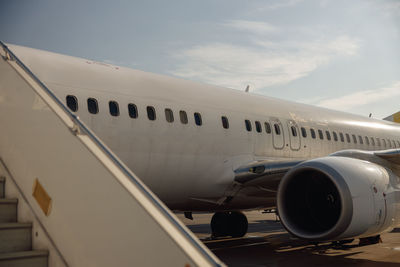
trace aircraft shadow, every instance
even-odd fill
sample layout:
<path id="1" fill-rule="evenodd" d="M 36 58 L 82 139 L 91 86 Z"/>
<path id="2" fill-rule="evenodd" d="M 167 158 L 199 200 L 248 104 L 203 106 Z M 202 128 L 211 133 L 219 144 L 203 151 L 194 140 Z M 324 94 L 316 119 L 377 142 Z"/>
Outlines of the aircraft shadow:
<path id="1" fill-rule="evenodd" d="M 293 238 L 287 233 L 279 233 L 264 237 L 247 238 L 226 240 L 210 241 L 205 243 L 213 252 L 218 257 L 229 266 L 235 266 L 239 267 L 246 266 L 294 266 L 298 267 L 307 266 L 355 266 L 370 267 L 382 266 L 386 267 L 393 266 L 399 266 L 399 263 L 390 263 L 391 258 L 385 259 L 389 262 L 376 261 L 368 259 L 352 258 L 352 256 L 357 257 L 365 252 L 362 247 L 359 247 L 357 241 L 347 245 L 334 245 L 330 243 L 315 245 L 308 242 Z"/>
<path id="2" fill-rule="evenodd" d="M 257 220 L 249 223 L 249 230 L 246 236 L 242 238 L 222 238 L 214 239 L 208 238 L 202 240 L 211 251 L 229 266 L 235 266 L 239 267 L 246 266 L 294 266 L 298 267 L 307 266 L 360 266 L 364 267 L 381 266 L 387 267 L 394 266 L 400 266 L 398 263 L 391 263 L 391 257 L 384 260 L 388 262 L 377 261 L 361 258 L 373 250 L 375 245 L 362 247 L 358 246 L 358 239 L 349 244 L 341 245 L 331 243 L 313 244 L 308 241 L 300 240 L 292 236 L 284 230 L 279 221 L 269 220 Z M 195 233 L 207 234 L 211 232 L 209 224 L 200 224 L 187 226 Z M 400 228 L 395 228 L 393 232 L 400 232 Z"/>
<path id="3" fill-rule="evenodd" d="M 285 231 L 283 227 L 279 221 L 263 220 L 259 220 L 255 221 L 249 222 L 247 235 L 251 235 L 253 233 L 269 233 L 280 232 Z M 209 224 L 198 224 L 194 225 L 187 225 L 188 228 L 194 233 L 201 234 L 205 234 L 209 233 L 211 236 L 211 229 Z"/>

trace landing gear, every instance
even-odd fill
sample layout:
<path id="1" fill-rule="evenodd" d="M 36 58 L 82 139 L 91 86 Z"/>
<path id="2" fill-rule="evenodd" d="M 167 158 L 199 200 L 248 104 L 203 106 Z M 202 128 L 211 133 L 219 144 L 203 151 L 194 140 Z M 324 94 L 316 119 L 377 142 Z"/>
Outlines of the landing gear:
<path id="1" fill-rule="evenodd" d="M 371 245 L 372 244 L 382 243 L 382 239 L 381 239 L 380 235 L 377 235 L 375 236 L 363 238 L 360 238 L 359 246 Z"/>
<path id="2" fill-rule="evenodd" d="M 353 242 L 355 240 L 353 239 L 347 239 L 345 240 L 334 241 L 333 240 L 332 245 L 336 247 L 341 247 L 347 244 L 349 244 Z"/>
<path id="3" fill-rule="evenodd" d="M 342 240 L 338 241 L 339 245 L 343 245 L 352 243 L 354 240 L 355 239 L 345 239 L 347 240 Z"/>
<path id="4" fill-rule="evenodd" d="M 221 237 L 225 236 L 240 237 L 244 236 L 247 232 L 248 226 L 248 222 L 246 217 L 243 213 L 239 212 L 231 211 L 233 212 L 216 212 L 213 216 L 211 222 L 212 237 Z"/>

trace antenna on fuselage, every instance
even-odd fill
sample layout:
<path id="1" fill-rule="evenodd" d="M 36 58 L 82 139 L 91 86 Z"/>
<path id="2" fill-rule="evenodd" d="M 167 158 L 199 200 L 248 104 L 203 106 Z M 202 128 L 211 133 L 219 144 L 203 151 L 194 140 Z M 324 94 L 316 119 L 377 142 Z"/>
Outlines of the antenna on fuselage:
<path id="1" fill-rule="evenodd" d="M 248 94 L 250 86 L 248 84 L 245 90 L 245 92 L 247 92 Z"/>

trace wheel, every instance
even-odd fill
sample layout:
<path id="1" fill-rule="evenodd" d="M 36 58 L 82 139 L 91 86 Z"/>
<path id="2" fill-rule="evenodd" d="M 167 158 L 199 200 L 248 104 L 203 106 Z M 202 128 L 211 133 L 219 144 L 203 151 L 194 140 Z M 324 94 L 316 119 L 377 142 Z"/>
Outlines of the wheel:
<path id="1" fill-rule="evenodd" d="M 247 233 L 248 227 L 248 222 L 246 217 L 243 213 L 239 212 L 230 212 L 229 217 L 229 232 L 232 237 L 242 237 Z"/>
<path id="2" fill-rule="evenodd" d="M 243 213 L 239 212 L 216 212 L 213 216 L 211 222 L 212 237 L 223 237 L 225 236 L 240 237 L 244 236 L 247 232 L 248 226 L 248 222 L 246 217 Z"/>
<path id="3" fill-rule="evenodd" d="M 380 235 L 376 235 L 376 236 L 367 237 L 363 238 L 360 238 L 359 246 L 371 245 L 374 244 L 381 243 L 382 241 Z"/>
<path id="4" fill-rule="evenodd" d="M 338 241 L 339 245 L 342 245 L 351 243 L 355 240 L 353 239 L 345 239 L 347 240 L 342 240 Z"/>
<path id="5" fill-rule="evenodd" d="M 211 221 L 211 225 L 212 237 L 220 237 L 227 236 L 229 235 L 228 226 L 228 221 L 229 213 L 227 212 L 216 212 L 213 216 Z"/>

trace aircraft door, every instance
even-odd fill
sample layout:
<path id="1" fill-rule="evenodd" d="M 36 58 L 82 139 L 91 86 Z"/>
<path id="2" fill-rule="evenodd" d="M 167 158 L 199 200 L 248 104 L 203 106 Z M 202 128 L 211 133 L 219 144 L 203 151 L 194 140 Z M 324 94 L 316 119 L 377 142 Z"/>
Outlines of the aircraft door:
<path id="1" fill-rule="evenodd" d="M 275 149 L 283 149 L 285 145 L 284 132 L 284 130 L 282 124 L 279 119 L 275 118 L 271 118 L 270 122 L 271 122 L 272 133 L 273 141 L 273 145 Z"/>
<path id="2" fill-rule="evenodd" d="M 301 144 L 299 127 L 298 126 L 295 121 L 291 120 L 290 119 L 287 123 L 288 129 L 289 134 L 290 146 L 291 149 L 296 151 L 300 149 Z"/>

